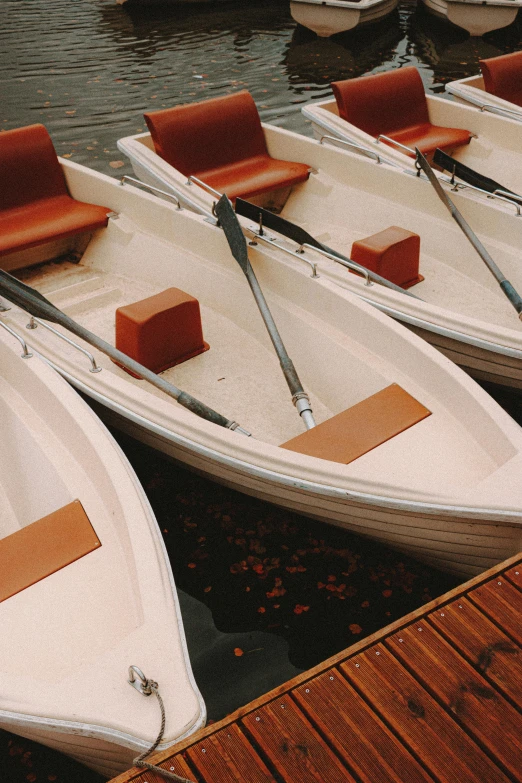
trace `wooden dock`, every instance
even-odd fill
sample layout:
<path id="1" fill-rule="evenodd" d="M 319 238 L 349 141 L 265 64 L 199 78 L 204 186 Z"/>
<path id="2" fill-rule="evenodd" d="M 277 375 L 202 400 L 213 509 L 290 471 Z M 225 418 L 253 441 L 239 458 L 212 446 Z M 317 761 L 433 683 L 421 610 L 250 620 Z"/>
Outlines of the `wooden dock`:
<path id="1" fill-rule="evenodd" d="M 176 745 L 174 749 L 147 759 L 198 783 L 438 783 L 521 783 L 522 774 L 522 557 L 521 553 L 367 638 Z M 113 779 L 112 783 L 163 783 L 163 776 L 134 768 Z"/>

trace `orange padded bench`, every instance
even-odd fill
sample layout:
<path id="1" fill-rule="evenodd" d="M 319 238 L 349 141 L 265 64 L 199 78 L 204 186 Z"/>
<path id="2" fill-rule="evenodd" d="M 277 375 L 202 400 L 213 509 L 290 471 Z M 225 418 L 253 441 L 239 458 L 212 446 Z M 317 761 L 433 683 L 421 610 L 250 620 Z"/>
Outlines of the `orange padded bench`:
<path id="1" fill-rule="evenodd" d="M 350 256 L 353 261 L 382 276 L 399 286 L 406 289 L 424 280 L 423 276 L 419 274 L 420 246 L 420 236 L 400 227 L 392 226 L 384 230 L 365 238 L 355 241 L 352 245 Z"/>
<path id="2" fill-rule="evenodd" d="M 346 465 L 427 417 L 432 413 L 397 384 L 393 384 L 281 445 L 282 448 Z"/>
<path id="3" fill-rule="evenodd" d="M 67 505 L 0 540 L 0 602 L 5 600 L 102 546 L 79 500 L 75 500 Z"/>
<path id="4" fill-rule="evenodd" d="M 234 94 L 144 114 L 157 154 L 185 176 L 194 176 L 221 193 L 226 193 L 231 200 L 239 197 L 246 199 L 272 191 L 285 189 L 308 179 L 310 168 L 306 164 L 275 159 L 269 156 L 262 126 L 254 100 L 246 90 Z"/>
<path id="5" fill-rule="evenodd" d="M 160 373 L 208 350 L 210 345 L 204 341 L 203 336 L 200 308 L 198 300 L 180 289 L 172 287 L 150 297 L 116 309 L 116 348 L 155 373 Z M 135 375 L 128 370 L 129 374 Z"/>
<path id="6" fill-rule="evenodd" d="M 484 82 L 485 90 L 493 95 L 522 107 L 522 51 L 482 60 L 479 61 Z"/>
<path id="7" fill-rule="evenodd" d="M 411 66 L 381 73 L 343 81 L 333 82 L 331 86 L 336 100 L 340 117 L 373 137 L 384 135 L 412 149 L 418 147 L 421 152 L 429 155 L 439 148 L 449 152 L 458 147 L 469 143 L 473 134 L 467 130 L 435 126 L 430 123 L 427 103 L 421 76 L 415 67 Z M 414 156 L 414 152 L 406 154 Z"/>
<path id="8" fill-rule="evenodd" d="M 54 240 L 61 239 L 80 233 L 88 233 L 107 225 L 109 208 L 77 201 L 69 195 L 64 175 L 49 135 L 43 125 L 37 124 L 0 133 L 0 256 L 34 247 Z"/>

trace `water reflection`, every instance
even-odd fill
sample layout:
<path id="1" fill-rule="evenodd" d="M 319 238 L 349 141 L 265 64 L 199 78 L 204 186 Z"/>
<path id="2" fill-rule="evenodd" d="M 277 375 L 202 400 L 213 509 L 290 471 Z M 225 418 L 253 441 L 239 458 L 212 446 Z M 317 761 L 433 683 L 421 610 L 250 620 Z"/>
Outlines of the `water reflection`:
<path id="1" fill-rule="evenodd" d="M 282 63 L 286 66 L 290 86 L 296 91 L 297 86 L 325 85 L 329 87 L 330 82 L 362 75 L 377 68 L 386 62 L 392 60 L 397 46 L 403 37 L 398 12 L 370 28 L 363 28 L 359 31 L 353 31 L 330 38 L 321 38 L 302 27 L 296 27 Z"/>
<path id="2" fill-rule="evenodd" d="M 464 31 L 432 16 L 420 3 L 415 12 L 410 16 L 407 26 L 407 35 L 412 44 L 412 52 L 419 61 L 433 69 L 433 80 L 436 92 L 442 92 L 442 85 L 452 80 L 462 78 L 479 72 L 479 59 L 483 59 L 498 56 L 506 52 L 518 49 L 520 45 L 520 31 L 516 23 L 503 30 L 496 31 L 484 37 L 471 37 Z"/>

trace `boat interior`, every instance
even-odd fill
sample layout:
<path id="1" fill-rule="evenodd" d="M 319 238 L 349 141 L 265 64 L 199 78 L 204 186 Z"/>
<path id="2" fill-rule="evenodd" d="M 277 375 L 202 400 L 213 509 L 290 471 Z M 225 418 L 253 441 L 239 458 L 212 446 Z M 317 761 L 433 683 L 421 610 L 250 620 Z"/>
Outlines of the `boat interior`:
<path id="1" fill-rule="evenodd" d="M 133 190 L 68 162 L 64 166 L 70 192 L 85 202 L 95 193 L 118 213 L 90 241 L 80 260 L 62 258 L 36 262 L 29 256 L 17 253 L 17 277 L 39 290 L 68 315 L 111 343 L 115 338 L 116 310 L 131 308 L 130 331 L 141 321 L 154 331 L 165 312 L 148 311 L 145 320 L 132 309 L 147 299 L 162 300 L 165 291 L 173 287 L 199 301 L 202 328 L 197 349 L 185 347 L 162 376 L 241 424 L 256 437 L 246 439 L 227 431 L 232 453 L 258 453 L 271 445 L 285 445 L 284 452 L 319 474 L 318 461 L 306 462 L 307 457 L 318 453 L 288 442 L 302 434 L 303 425 L 293 406 L 275 354 L 248 287 L 231 254 L 222 231 L 194 214 L 176 210 L 143 194 L 138 199 Z M 466 481 L 480 482 L 515 455 L 513 446 L 478 400 L 471 401 L 449 365 L 443 369 L 410 334 L 325 281 L 313 284 L 304 265 L 275 263 L 258 245 L 250 251 L 277 324 L 311 399 L 316 422 L 320 424 L 367 400 L 396 384 L 407 393 L 391 405 L 394 420 L 383 437 L 381 427 L 370 446 L 335 467 L 331 455 L 319 461 L 331 481 L 369 481 L 370 485 L 401 486 L 401 492 L 453 495 L 461 493 Z M 39 325 L 29 339 L 70 376 L 79 378 L 106 398 L 119 393 L 125 405 L 137 405 L 144 416 L 166 421 L 174 415 L 180 422 L 185 412 L 161 394 L 99 354 L 95 358 L 105 372 L 90 374 L 88 361 L 72 346 Z M 12 316 L 24 328 L 28 318 L 20 312 Z M 198 355 L 176 364 L 183 351 Z M 412 400 L 418 405 L 413 416 L 405 412 Z M 194 434 L 194 415 L 186 414 Z M 177 329 L 178 315 L 169 325 Z M 434 485 L 434 473 L 442 480 Z"/>
<path id="2" fill-rule="evenodd" d="M 428 185 L 400 172 L 349 155 L 344 166 L 339 166 L 339 151 L 331 145 L 318 145 L 309 139 L 269 126 L 263 126 L 265 141 L 270 156 L 288 161 L 300 161 L 312 171 L 305 180 L 294 185 L 276 211 L 283 217 L 304 228 L 318 240 L 405 288 L 412 287 L 412 292 L 431 305 L 454 314 L 454 325 L 464 316 L 475 321 L 473 329 L 481 330 L 480 321 L 492 325 L 497 338 L 510 344 L 518 344 L 518 322 L 515 313 L 490 274 Z M 515 287 L 522 284 L 517 250 L 511 240 L 514 224 L 500 214 L 493 218 L 487 205 L 475 202 L 475 228 L 489 232 L 486 240 L 489 248 Z M 187 188 L 186 168 L 182 174 L 161 156 L 162 144 L 166 144 L 158 126 L 155 137 L 146 133 L 136 138 L 135 145 L 150 155 L 154 149 L 159 160 L 158 172 L 181 198 L 190 191 L 193 199 L 199 198 L 201 207 L 209 209 L 216 195 L 194 186 Z M 164 116 L 170 112 L 167 136 L 182 108 L 184 132 L 190 126 L 192 113 L 196 114 L 196 125 L 206 104 L 220 103 L 220 122 L 233 130 L 238 127 L 237 102 L 229 96 L 160 112 Z M 329 259 L 307 251 L 308 256 L 342 285 L 357 289 L 366 298 L 391 297 L 396 303 L 398 295 L 377 286 L 365 293 L 363 280 Z M 406 74 L 406 85 L 414 82 L 424 103 L 426 98 L 416 68 L 406 68 L 382 75 Z M 201 143 L 191 147 L 192 164 L 198 172 L 204 167 L 197 162 L 198 152 L 205 146 Z M 414 300 L 403 297 L 399 307 L 414 308 Z M 226 187 L 226 183 L 219 184 L 219 168 L 212 182 L 218 187 Z M 452 194 L 465 213 L 466 201 Z M 250 104 L 248 93 L 239 93 L 240 99 Z M 511 331 L 511 336 L 498 334 L 498 328 Z M 367 76 L 346 83 L 366 82 Z M 241 189 L 234 185 L 234 194 L 241 195 Z M 185 136 L 184 143 L 190 144 L 189 136 Z"/>
<path id="3" fill-rule="evenodd" d="M 77 720 L 153 740 L 158 716 L 145 706 L 126 683 L 127 666 L 138 664 L 175 684 L 164 688 L 164 696 L 176 706 L 169 709 L 169 734 L 172 739 L 201 718 L 201 708 L 186 669 L 186 655 L 177 630 L 179 621 L 167 570 L 154 537 L 160 536 L 140 487 L 127 468 L 115 444 L 94 415 L 49 367 L 35 357 L 21 360 L 14 338 L 2 329 L 0 337 L 0 411 L 4 443 L 0 455 L 0 565 L 2 572 L 0 611 L 3 632 L 0 640 L 1 668 L 4 681 L 0 713 L 0 726 L 5 710 L 24 732 L 26 714 L 47 716 L 47 721 Z M 92 694 L 101 664 L 111 687 Z M 169 655 L 158 656 L 157 649 L 169 647 Z M 166 604 L 170 619 L 161 618 Z M 154 627 L 154 645 L 147 640 Z M 71 714 L 71 693 L 74 693 L 74 710 Z"/>

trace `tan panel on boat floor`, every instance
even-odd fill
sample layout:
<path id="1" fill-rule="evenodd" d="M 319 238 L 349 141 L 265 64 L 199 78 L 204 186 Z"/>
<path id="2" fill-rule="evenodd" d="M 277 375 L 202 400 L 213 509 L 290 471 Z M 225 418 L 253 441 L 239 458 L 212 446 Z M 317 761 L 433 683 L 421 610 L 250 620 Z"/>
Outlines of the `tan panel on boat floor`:
<path id="1" fill-rule="evenodd" d="M 344 464 L 349 463 L 430 415 L 432 413 L 396 383 L 391 385 L 351 407 L 281 445 L 282 448 Z"/>
<path id="2" fill-rule="evenodd" d="M 102 546 L 79 500 L 75 500 L 69 504 L 0 540 L 0 602 L 1 602 Z"/>

